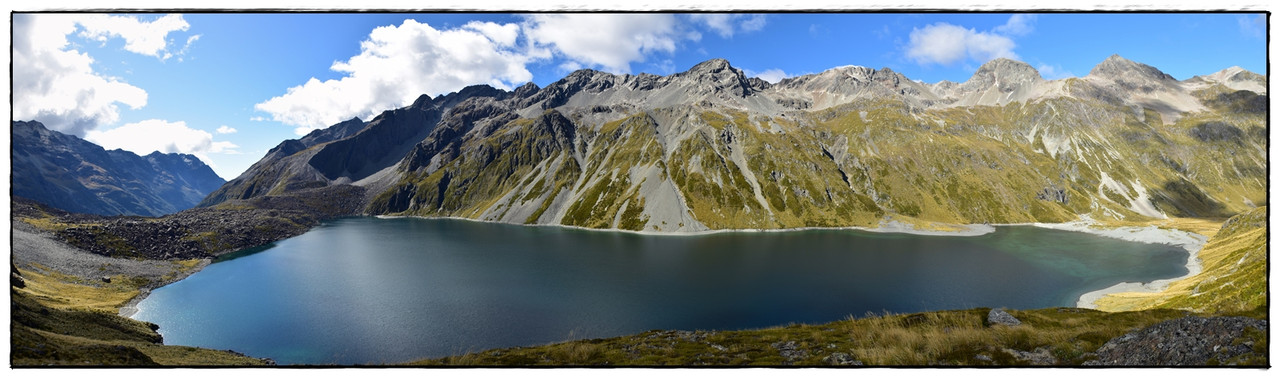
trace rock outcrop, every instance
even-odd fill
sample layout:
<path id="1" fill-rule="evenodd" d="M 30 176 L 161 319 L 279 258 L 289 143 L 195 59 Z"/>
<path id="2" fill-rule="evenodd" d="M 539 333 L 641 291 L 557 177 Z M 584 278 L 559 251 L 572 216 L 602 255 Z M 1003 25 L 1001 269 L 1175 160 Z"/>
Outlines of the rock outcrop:
<path id="1" fill-rule="evenodd" d="M 1021 321 L 1002 309 L 992 309 L 988 312 L 987 319 L 987 323 L 990 325 L 1016 326 L 1021 325 Z"/>
<path id="2" fill-rule="evenodd" d="M 1224 365 L 1252 354 L 1266 358 L 1265 346 L 1260 352 L 1255 346 L 1261 347 L 1245 337 L 1245 332 L 1251 330 L 1260 334 L 1260 338 L 1265 338 L 1268 321 L 1245 317 L 1204 317 L 1190 316 L 1181 319 L 1166 321 L 1110 340 L 1096 352 L 1098 359 L 1086 362 L 1085 365 L 1117 366 L 1202 366 L 1212 362 L 1216 365 Z"/>

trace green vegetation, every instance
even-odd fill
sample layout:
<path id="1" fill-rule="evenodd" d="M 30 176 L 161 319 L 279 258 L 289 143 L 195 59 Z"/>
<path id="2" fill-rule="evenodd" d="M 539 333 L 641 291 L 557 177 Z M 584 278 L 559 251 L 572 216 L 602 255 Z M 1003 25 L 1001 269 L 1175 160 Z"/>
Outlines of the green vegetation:
<path id="1" fill-rule="evenodd" d="M 1119 293 L 1106 296 L 1096 302 L 1100 309 L 1111 311 L 1123 311 L 1156 308 L 1183 309 L 1204 313 L 1222 313 L 1242 311 L 1266 305 L 1267 301 L 1267 207 L 1261 208 L 1230 218 L 1202 249 L 1198 255 L 1202 263 L 1202 273 L 1173 283 L 1164 291 L 1157 293 Z"/>
<path id="2" fill-rule="evenodd" d="M 1020 326 L 986 325 L 988 308 L 970 310 L 872 316 L 817 325 L 794 325 L 755 330 L 727 331 L 654 331 L 614 338 L 571 341 L 540 346 L 499 349 L 437 359 L 418 361 L 416 365 L 466 365 L 470 366 L 507 365 L 609 366 L 694 365 L 836 365 L 842 353 L 847 361 L 873 366 L 980 365 L 1077 365 L 1095 358 L 1091 353 L 1111 339 L 1159 322 L 1183 317 L 1189 313 L 1175 310 L 1153 310 L 1113 313 L 1073 308 L 1056 308 L 1008 312 L 1022 321 Z M 1246 335 L 1236 342 L 1254 341 L 1254 352 L 1238 362 L 1265 363 L 1266 349 L 1265 334 L 1254 332 Z M 1243 314 L 1260 318 L 1266 316 L 1265 307 Z M 1027 358 L 1027 354 L 1039 354 L 1043 360 Z"/>
<path id="3" fill-rule="evenodd" d="M 19 269 L 24 282 L 23 288 L 11 287 L 12 352 L 11 363 L 14 367 L 50 365 L 127 366 L 172 365 L 224 366 L 237 365 L 265 365 L 265 361 L 229 352 L 190 347 L 162 345 L 154 324 L 134 320 L 115 315 L 119 308 L 139 293 L 139 288 L 149 282 L 122 276 L 113 277 L 110 282 L 91 285 L 77 278 L 52 272 L 45 274 Z M 195 264 L 183 263 L 181 269 L 188 269 Z"/>

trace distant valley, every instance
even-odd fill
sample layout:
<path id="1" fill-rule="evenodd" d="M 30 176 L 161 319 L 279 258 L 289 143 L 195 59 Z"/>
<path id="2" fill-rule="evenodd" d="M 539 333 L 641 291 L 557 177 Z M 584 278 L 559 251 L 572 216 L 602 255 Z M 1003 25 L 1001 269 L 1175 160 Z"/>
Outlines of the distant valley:
<path id="1" fill-rule="evenodd" d="M 173 213 L 193 207 L 208 194 L 226 182 L 210 168 L 193 155 L 155 152 L 142 157 L 124 150 L 108 150 L 77 137 L 50 130 L 39 122 L 14 121 L 12 125 L 12 163 L 13 195 L 38 201 L 67 211 L 103 215 L 128 215 L 157 216 Z"/>

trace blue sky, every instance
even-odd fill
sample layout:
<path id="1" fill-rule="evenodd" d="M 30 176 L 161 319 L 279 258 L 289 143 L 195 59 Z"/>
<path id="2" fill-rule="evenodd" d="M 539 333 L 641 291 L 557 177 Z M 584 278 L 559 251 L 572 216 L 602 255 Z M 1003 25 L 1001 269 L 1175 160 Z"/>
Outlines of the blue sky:
<path id="1" fill-rule="evenodd" d="M 1236 66 L 1266 74 L 1266 19 L 1259 13 L 1176 14 L 1094 13 L 1047 14 L 949 13 L 799 14 L 460 14 L 14 14 L 13 119 L 41 121 L 53 129 L 83 137 L 109 148 L 123 148 L 142 154 L 154 151 L 195 153 L 227 180 L 235 177 L 281 141 L 355 116 L 366 120 L 384 110 L 406 105 L 420 94 L 440 95 L 474 83 L 510 88 L 531 81 L 542 87 L 581 67 L 620 73 L 674 74 L 710 58 L 727 58 L 734 66 L 771 81 L 846 65 L 891 68 L 915 80 L 963 82 L 986 60 L 1005 56 L 1029 63 L 1050 79 L 1087 75 L 1092 67 L 1114 53 L 1158 68 L 1180 80 Z"/>

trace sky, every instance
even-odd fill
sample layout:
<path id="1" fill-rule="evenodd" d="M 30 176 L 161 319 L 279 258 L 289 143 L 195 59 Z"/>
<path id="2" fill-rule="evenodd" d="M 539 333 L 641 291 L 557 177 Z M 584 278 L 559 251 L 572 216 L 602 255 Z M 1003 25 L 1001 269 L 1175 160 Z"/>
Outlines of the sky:
<path id="1" fill-rule="evenodd" d="M 110 149 L 120 148 L 144 155 L 154 151 L 195 154 L 225 179 L 233 179 L 282 141 L 355 117 L 368 121 L 380 112 L 408 105 L 421 94 L 441 95 L 478 83 L 510 90 L 529 81 L 543 87 L 578 69 L 587 68 L 622 74 L 673 74 L 711 58 L 723 58 L 746 73 L 771 82 L 846 65 L 893 69 L 914 80 L 964 82 L 985 61 L 1002 57 L 1028 62 L 1047 79 L 1081 77 L 1112 54 L 1154 66 L 1180 80 L 1237 66 L 1266 75 L 1266 19 L 1263 13 L 708 13 L 538 14 L 468 13 L 193 13 L 189 14 L 15 13 L 12 18 L 12 119 L 37 120 L 52 129 L 84 138 Z"/>

